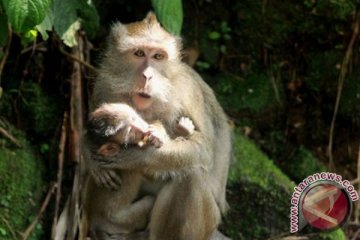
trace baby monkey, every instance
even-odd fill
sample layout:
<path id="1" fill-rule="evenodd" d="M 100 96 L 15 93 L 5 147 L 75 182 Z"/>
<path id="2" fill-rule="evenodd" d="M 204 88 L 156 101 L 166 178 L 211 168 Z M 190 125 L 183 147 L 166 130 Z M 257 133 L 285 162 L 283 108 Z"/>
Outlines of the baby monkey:
<path id="1" fill-rule="evenodd" d="M 149 172 L 144 172 L 136 170 L 117 170 L 117 174 L 121 177 L 121 185 L 120 189 L 114 190 L 99 186 L 94 183 L 94 179 L 90 178 L 86 196 L 87 212 L 91 236 L 95 239 L 110 239 L 110 235 L 131 233 L 137 230 L 142 230 L 146 228 L 155 199 L 152 195 L 141 196 L 140 189 L 142 185 L 149 180 L 153 180 L 157 177 Z M 134 109 L 126 104 L 120 103 L 113 103 L 102 105 L 90 114 L 89 123 L 91 131 L 97 134 L 104 133 L 103 139 L 93 143 L 91 148 L 99 155 L 112 158 L 116 158 L 117 154 L 124 148 L 137 147 L 152 147 L 160 148 L 166 140 L 166 131 L 160 121 L 150 124 L 143 120 Z M 185 138 L 191 136 L 194 132 L 195 128 L 192 120 L 186 117 L 181 117 L 175 127 L 176 137 L 181 137 Z"/>
<path id="2" fill-rule="evenodd" d="M 140 147 L 143 147 L 147 145 L 152 145 L 158 148 L 162 146 L 163 142 L 162 135 L 156 135 L 153 130 L 157 128 L 164 130 L 161 123 L 157 121 L 150 125 L 141 118 L 133 108 L 126 104 L 120 103 L 115 103 L 111 104 L 104 104 L 93 112 L 90 116 L 89 124 L 92 125 L 88 128 L 98 134 L 105 133 L 105 137 L 108 137 L 108 141 L 100 146 L 96 153 L 108 157 L 114 157 L 120 150 L 120 148 L 129 145 L 136 144 Z M 193 121 L 186 117 L 181 117 L 176 127 L 176 137 L 188 137 L 192 135 L 195 127 L 194 126 Z"/>

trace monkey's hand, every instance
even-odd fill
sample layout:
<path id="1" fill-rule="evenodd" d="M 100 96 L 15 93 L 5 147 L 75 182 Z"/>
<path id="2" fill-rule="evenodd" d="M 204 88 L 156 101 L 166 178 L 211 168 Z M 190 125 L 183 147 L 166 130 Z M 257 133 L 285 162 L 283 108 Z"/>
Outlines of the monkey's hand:
<path id="1" fill-rule="evenodd" d="M 114 161 L 114 156 L 106 156 L 102 154 L 98 153 L 98 151 L 94 150 L 92 152 L 91 148 L 97 149 L 97 147 L 94 148 L 90 143 L 92 141 L 87 137 L 87 147 L 84 148 L 83 155 L 84 153 L 85 166 L 87 171 L 98 186 L 103 187 L 109 189 L 119 189 L 121 184 L 121 178 L 114 169 L 104 168 L 100 166 L 105 162 Z"/>
<path id="2" fill-rule="evenodd" d="M 162 124 L 157 124 L 157 123 L 149 126 L 149 128 L 148 132 L 145 133 L 145 137 L 146 143 L 150 144 L 157 148 L 160 148 L 165 142 L 169 141 L 169 137 L 165 129 Z"/>
<path id="3" fill-rule="evenodd" d="M 121 184 L 121 179 L 119 175 L 114 170 L 110 169 L 97 168 L 95 169 L 89 169 L 89 171 L 93 179 L 98 186 L 103 187 L 108 189 L 112 189 L 117 190 L 120 188 Z"/>
<path id="4" fill-rule="evenodd" d="M 177 132 L 179 136 L 185 137 L 189 136 L 193 134 L 195 130 L 195 127 L 192 120 L 190 118 L 186 117 L 181 117 L 178 123 L 177 128 Z"/>

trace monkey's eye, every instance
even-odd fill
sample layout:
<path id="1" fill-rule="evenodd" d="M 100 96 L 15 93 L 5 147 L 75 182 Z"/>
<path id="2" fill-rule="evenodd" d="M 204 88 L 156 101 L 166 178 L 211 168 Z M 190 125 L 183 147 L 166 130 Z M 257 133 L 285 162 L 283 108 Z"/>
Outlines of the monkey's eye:
<path id="1" fill-rule="evenodd" d="M 139 49 L 135 51 L 134 54 L 135 56 L 140 57 L 144 57 L 145 56 L 145 52 L 143 50 Z"/>
<path id="2" fill-rule="evenodd" d="M 159 53 L 155 53 L 157 54 L 154 54 L 153 58 L 157 60 L 163 60 L 165 58 L 165 54 Z"/>

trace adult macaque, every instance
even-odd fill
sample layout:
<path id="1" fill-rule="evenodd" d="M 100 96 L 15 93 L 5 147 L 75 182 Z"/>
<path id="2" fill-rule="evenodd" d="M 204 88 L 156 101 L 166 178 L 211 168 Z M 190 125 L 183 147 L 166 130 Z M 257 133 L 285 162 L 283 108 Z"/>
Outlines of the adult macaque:
<path id="1" fill-rule="evenodd" d="M 106 186 L 116 182 L 114 170 L 147 172 L 163 180 L 152 210 L 149 224 L 150 240 L 204 240 L 221 238 L 216 230 L 221 218 L 221 213 L 225 212 L 227 208 L 225 193 L 231 150 L 231 132 L 226 117 L 213 92 L 209 87 L 193 69 L 181 62 L 180 56 L 181 40 L 167 32 L 161 27 L 154 14 L 149 13 L 143 21 L 127 24 L 118 23 L 113 26 L 104 57 L 99 70 L 99 75 L 94 87 L 93 100 L 94 107 L 106 103 L 124 103 L 132 106 L 148 124 L 159 120 L 166 131 L 155 128 L 152 134 L 163 140 L 162 147 L 129 147 L 110 157 L 106 157 L 91 149 L 87 165 L 96 182 Z M 185 139 L 176 136 L 177 123 L 180 116 L 187 116 L 193 123 L 196 129 L 191 136 Z M 107 120 L 102 134 L 116 130 L 119 126 Z M 123 182 L 121 188 L 125 187 Z"/>
<path id="2" fill-rule="evenodd" d="M 89 179 L 86 195 L 86 212 L 90 229 L 91 237 L 95 239 L 110 239 L 112 235 L 123 233 L 131 233 L 137 230 L 145 230 L 155 198 L 150 195 L 140 196 L 140 199 L 134 202 L 140 191 L 140 187 L 154 177 L 149 173 L 143 172 L 136 170 L 118 170 L 117 173 L 121 175 L 121 188 L 117 190 L 112 190 L 98 186 L 94 183 L 92 178 Z M 126 104 L 118 103 L 113 104 L 104 104 L 93 112 L 90 115 L 88 126 L 89 130 L 88 134 L 88 138 L 96 137 L 97 141 L 92 141 L 89 145 L 99 155 L 106 157 L 112 157 L 119 153 L 125 147 L 130 147 L 131 144 L 136 144 L 141 146 L 152 145 L 158 148 L 162 145 L 164 140 L 153 134 L 154 129 L 164 129 L 159 122 L 149 125 L 137 114 L 135 110 Z M 189 137 L 194 131 L 194 127 L 191 120 L 182 116 L 178 122 L 177 135 L 184 137 Z M 103 129 L 110 125 L 116 127 L 116 129 Z M 162 132 L 162 136 L 167 135 Z"/>

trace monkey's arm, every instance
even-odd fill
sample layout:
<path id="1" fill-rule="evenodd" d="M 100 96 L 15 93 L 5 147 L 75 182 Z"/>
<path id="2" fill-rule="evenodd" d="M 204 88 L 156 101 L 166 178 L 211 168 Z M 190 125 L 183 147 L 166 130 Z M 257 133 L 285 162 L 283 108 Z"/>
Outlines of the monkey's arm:
<path id="1" fill-rule="evenodd" d="M 209 146 L 213 146 L 210 142 L 202 133 L 195 131 L 189 139 L 178 138 L 165 142 L 159 149 L 152 146 L 149 146 L 145 148 L 134 147 L 130 147 L 121 151 L 114 157 L 106 157 L 95 154 L 92 155 L 93 161 L 101 168 L 106 168 L 131 169 L 155 171 L 156 172 L 185 170 L 190 168 L 199 167 L 207 169 L 211 166 L 213 151 Z"/>

